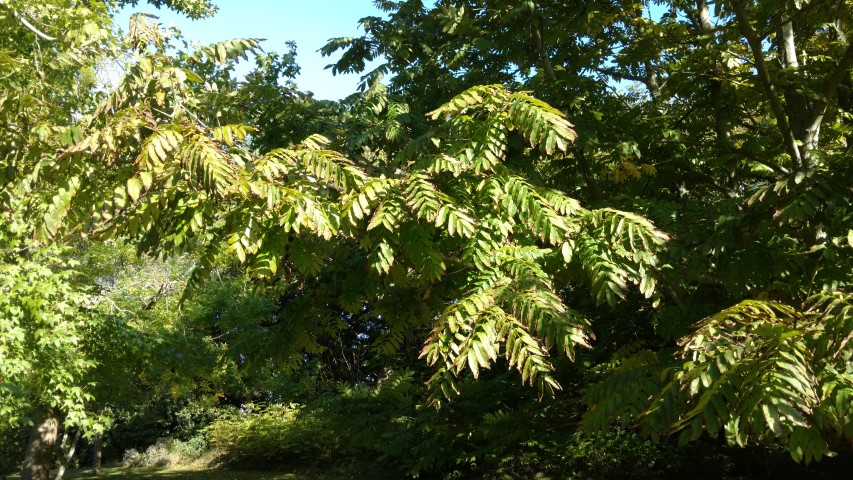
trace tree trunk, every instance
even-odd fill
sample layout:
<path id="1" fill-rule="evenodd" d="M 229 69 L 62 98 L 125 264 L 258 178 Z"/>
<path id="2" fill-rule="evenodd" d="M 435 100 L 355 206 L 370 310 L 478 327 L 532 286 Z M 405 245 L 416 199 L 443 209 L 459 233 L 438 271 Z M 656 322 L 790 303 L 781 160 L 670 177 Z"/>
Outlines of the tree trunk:
<path id="1" fill-rule="evenodd" d="M 763 40 L 754 29 L 746 12 L 744 0 L 733 0 L 731 4 L 735 14 L 735 19 L 742 34 L 746 39 L 754 58 L 754 65 L 758 78 L 764 89 L 766 98 L 777 121 L 777 126 L 783 138 L 786 149 L 791 158 L 792 162 L 797 169 L 802 167 L 802 157 L 800 148 L 791 126 L 784 106 L 779 96 L 779 90 L 770 75 L 764 52 Z"/>
<path id="2" fill-rule="evenodd" d="M 733 149 L 730 126 L 731 108 L 730 96 L 725 84 L 721 79 L 726 71 L 718 54 L 715 54 L 714 63 L 709 74 L 709 87 L 712 107 L 714 111 L 716 140 L 719 151 L 725 158 L 727 172 L 726 187 L 735 190 L 737 186 L 737 159 L 733 154 Z M 695 24 L 699 31 L 717 46 L 717 41 L 714 37 L 714 30 L 708 5 L 707 0 L 696 0 L 697 16 Z"/>
<path id="3" fill-rule="evenodd" d="M 81 436 L 82 430 L 78 429 L 73 439 L 68 447 L 63 452 L 63 457 L 62 462 L 57 473 L 56 480 L 62 480 L 67 469 L 70 463 L 73 458 L 76 451 L 76 447 L 78 443 Z"/>
<path id="4" fill-rule="evenodd" d="M 57 439 L 58 423 L 56 416 L 53 412 L 49 412 L 38 418 L 32 429 L 29 442 L 27 449 L 21 474 L 21 480 L 48 480 L 50 471 L 52 464 L 52 452 Z"/>
<path id="5" fill-rule="evenodd" d="M 537 14 L 534 18 L 531 27 L 531 31 L 539 57 L 540 63 L 540 67 L 544 70 L 546 78 L 552 82 L 556 80 L 555 72 L 551 64 L 544 42 L 544 20 L 541 15 Z"/>
<path id="6" fill-rule="evenodd" d="M 582 147 L 575 147 L 573 150 L 574 156 L 577 161 L 589 189 L 590 199 L 594 202 L 600 201 L 604 199 L 604 195 L 592 172 Z"/>
<path id="7" fill-rule="evenodd" d="M 92 475 L 99 476 L 101 472 L 102 454 L 102 438 L 100 434 L 95 434 L 93 441 L 93 458 Z"/>

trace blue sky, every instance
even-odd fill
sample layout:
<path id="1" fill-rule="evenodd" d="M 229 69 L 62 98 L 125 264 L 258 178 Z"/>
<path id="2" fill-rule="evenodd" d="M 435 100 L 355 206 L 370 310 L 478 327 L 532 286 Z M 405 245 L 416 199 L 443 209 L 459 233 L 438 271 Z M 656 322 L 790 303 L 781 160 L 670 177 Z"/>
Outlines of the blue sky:
<path id="1" fill-rule="evenodd" d="M 332 75 L 331 70 L 324 70 L 325 66 L 333 62 L 337 58 L 323 57 L 317 51 L 329 38 L 338 37 L 359 36 L 364 33 L 358 25 L 358 19 L 368 16 L 383 16 L 383 12 L 376 9 L 370 0 L 214 0 L 220 11 L 213 17 L 195 21 L 167 10 L 159 10 L 141 1 L 138 6 L 125 9 L 116 16 L 116 23 L 126 30 L 131 12 L 144 12 L 157 14 L 164 25 L 175 24 L 180 28 L 187 39 L 205 44 L 232 38 L 266 38 L 262 48 L 267 51 L 285 51 L 285 42 L 292 40 L 297 43 L 298 63 L 301 68 L 301 75 L 295 80 L 302 91 L 313 91 L 317 99 L 340 99 L 354 92 L 360 75 Z"/>

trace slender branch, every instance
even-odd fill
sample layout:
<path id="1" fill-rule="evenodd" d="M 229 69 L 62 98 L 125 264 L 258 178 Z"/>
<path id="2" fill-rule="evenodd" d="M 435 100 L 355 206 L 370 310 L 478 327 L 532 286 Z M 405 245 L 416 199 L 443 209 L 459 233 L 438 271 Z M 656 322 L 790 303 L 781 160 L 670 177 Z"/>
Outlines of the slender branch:
<path id="1" fill-rule="evenodd" d="M 657 104 L 659 100 L 661 87 L 658 81 L 658 77 L 654 69 L 652 62 L 649 58 L 643 60 L 644 74 L 645 72 L 642 82 L 648 90 L 653 104 Z M 639 23 L 637 27 L 638 39 L 644 36 L 646 30 L 643 23 Z M 643 18 L 642 8 L 637 11 L 637 18 Z"/>
<path id="2" fill-rule="evenodd" d="M 661 86 L 658 81 L 658 77 L 650 60 L 645 60 L 644 64 L 646 75 L 644 83 L 648 89 L 653 103 L 658 103 L 661 92 Z"/>
<path id="3" fill-rule="evenodd" d="M 537 15 L 532 26 L 532 31 L 541 62 L 545 71 L 548 80 L 552 82 L 556 80 L 556 76 L 546 51 L 543 40 L 544 21 L 542 17 Z M 575 157 L 580 165 L 585 179 L 590 190 L 590 194 L 592 199 L 597 201 L 603 199 L 603 194 L 593 175 L 590 170 L 589 165 L 581 148 L 574 148 Z"/>
<path id="4" fill-rule="evenodd" d="M 815 102 L 809 112 L 809 117 L 808 122 L 805 126 L 804 131 L 803 147 L 804 151 L 804 166 L 806 166 L 811 156 L 811 152 L 817 148 L 819 143 L 819 136 L 822 123 L 828 107 L 837 95 L 839 86 L 844 79 L 849 77 L 849 73 L 853 65 L 853 44 L 849 44 L 845 52 L 839 60 L 834 70 L 826 77 L 821 93 L 821 99 Z"/>
<path id="5" fill-rule="evenodd" d="M 173 287 L 177 282 L 175 281 L 167 281 L 162 283 L 158 290 L 149 300 L 143 307 L 142 310 L 145 311 L 151 310 L 162 296 L 167 289 Z"/>
<path id="6" fill-rule="evenodd" d="M 56 41 L 58 38 L 48 35 L 37 28 L 10 6 L 6 5 L 6 6 L 11 12 L 14 17 L 19 21 L 28 29 L 41 38 L 47 41 Z M 0 0 L 0 5 L 4 4 L 3 0 Z"/>
<path id="7" fill-rule="evenodd" d="M 605 199 L 602 191 L 590 169 L 589 163 L 583 151 L 582 147 L 575 147 L 573 150 L 574 155 L 581 169 L 582 174 L 589 188 L 590 198 L 594 201 L 599 201 Z"/>
<path id="8" fill-rule="evenodd" d="M 778 174 L 786 175 L 790 173 L 787 169 L 779 165 L 773 163 L 761 156 L 741 149 L 733 148 L 731 151 L 732 154 L 742 155 L 750 160 L 763 165 L 769 168 L 773 171 Z"/>
<path id="9" fill-rule="evenodd" d="M 828 104 L 835 96 L 839 86 L 853 66 L 853 42 L 848 46 L 836 67 L 826 79 L 822 90 L 823 102 Z"/>
<path id="10" fill-rule="evenodd" d="M 718 148 L 726 155 L 727 180 L 730 187 L 734 187 L 737 182 L 737 162 L 731 154 L 733 148 L 730 125 L 731 111 L 731 99 L 725 84 L 721 79 L 724 75 L 725 69 L 717 54 L 708 79 L 711 103 L 714 113 L 714 126 Z M 697 28 L 701 35 L 705 36 L 717 46 L 717 40 L 712 32 L 713 26 L 707 0 L 696 0 L 696 7 L 698 11 Z"/>
<path id="11" fill-rule="evenodd" d="M 846 34 L 843 29 L 842 24 L 840 19 L 836 19 L 833 23 L 833 28 L 838 36 L 838 40 L 844 43 L 847 43 L 847 38 Z"/>
<path id="12" fill-rule="evenodd" d="M 744 8 L 743 0 L 736 0 L 731 3 L 734 8 L 736 20 L 742 33 L 746 39 L 753 54 L 758 77 L 763 86 L 779 128 L 784 140 L 785 146 L 795 165 L 799 167 L 802 161 L 800 150 L 784 109 L 778 94 L 778 91 L 770 76 L 763 50 L 762 41 L 754 30 L 747 17 Z"/>
<path id="13" fill-rule="evenodd" d="M 611 68 L 592 67 L 591 69 L 596 72 L 616 78 L 622 80 L 628 80 L 642 83 L 646 84 L 647 78 L 645 77 L 624 73 L 618 70 Z"/>
<path id="14" fill-rule="evenodd" d="M 793 22 L 789 16 L 786 16 L 782 23 L 780 30 L 780 37 L 779 46 L 783 53 L 784 63 L 785 67 L 795 69 L 799 68 L 799 61 L 797 57 L 793 24 Z"/>
<path id="15" fill-rule="evenodd" d="M 555 72 L 548 57 L 547 52 L 544 46 L 543 34 L 544 26 L 544 21 L 541 16 L 537 15 L 534 19 L 534 24 L 531 26 L 533 35 L 540 61 L 548 79 L 552 81 L 556 80 Z"/>

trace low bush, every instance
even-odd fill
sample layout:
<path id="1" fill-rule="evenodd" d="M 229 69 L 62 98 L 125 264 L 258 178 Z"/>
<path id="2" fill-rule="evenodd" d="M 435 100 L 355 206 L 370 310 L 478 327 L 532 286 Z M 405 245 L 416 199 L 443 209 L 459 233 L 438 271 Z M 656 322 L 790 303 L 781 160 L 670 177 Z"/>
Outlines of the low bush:
<path id="1" fill-rule="evenodd" d="M 0 479 L 3 475 L 18 472 L 19 472 L 26 445 L 25 444 L 29 435 L 29 429 L 21 427 L 0 424 Z"/>
<path id="2" fill-rule="evenodd" d="M 573 417 L 554 413 L 567 405 L 555 403 L 544 405 L 525 390 L 511 391 L 500 377 L 491 382 L 479 382 L 465 385 L 464 395 L 439 410 L 425 405 L 426 390 L 409 372 L 393 375 L 375 387 L 344 387 L 303 404 L 248 406 L 223 415 L 207 428 L 210 446 L 220 452 L 225 463 L 235 466 L 272 468 L 278 465 L 340 463 L 355 465 L 366 460 L 388 472 L 396 472 L 395 477 L 508 479 L 515 478 L 618 478 L 630 471 L 632 478 L 652 478 L 670 468 L 671 448 L 664 445 L 653 445 L 623 430 L 615 430 L 599 435 L 584 435 L 575 431 Z"/>
<path id="3" fill-rule="evenodd" d="M 231 411 L 226 413 L 207 428 L 209 444 L 224 455 L 223 460 L 231 464 L 261 467 L 290 462 L 301 462 L 308 458 L 318 461 L 327 459 L 338 447 L 333 437 L 328 434 L 328 427 L 313 416 L 304 414 L 301 406 L 294 404 L 263 407 L 254 405 L 250 405 L 238 411 Z"/>
<path id="4" fill-rule="evenodd" d="M 187 441 L 167 438 L 161 439 L 141 452 L 136 449 L 126 450 L 122 458 L 122 466 L 126 468 L 159 468 L 191 465 L 207 462 L 199 460 L 205 460 L 209 450 L 206 442 L 203 437 L 194 437 Z"/>

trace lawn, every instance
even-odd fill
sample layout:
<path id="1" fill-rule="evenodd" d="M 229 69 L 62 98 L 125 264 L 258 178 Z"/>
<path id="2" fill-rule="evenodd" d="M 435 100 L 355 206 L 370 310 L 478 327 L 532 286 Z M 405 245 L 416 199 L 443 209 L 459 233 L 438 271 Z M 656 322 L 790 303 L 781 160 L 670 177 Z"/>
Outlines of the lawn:
<path id="1" fill-rule="evenodd" d="M 101 475 L 97 476 L 90 475 L 88 470 L 72 471 L 65 477 L 70 480 L 130 479 L 181 480 L 342 480 L 350 478 L 359 478 L 338 473 L 303 471 L 297 472 L 284 472 L 242 471 L 181 468 L 147 469 L 127 469 L 119 467 L 103 468 Z M 16 480 L 20 477 L 14 476 L 9 480 Z"/>

